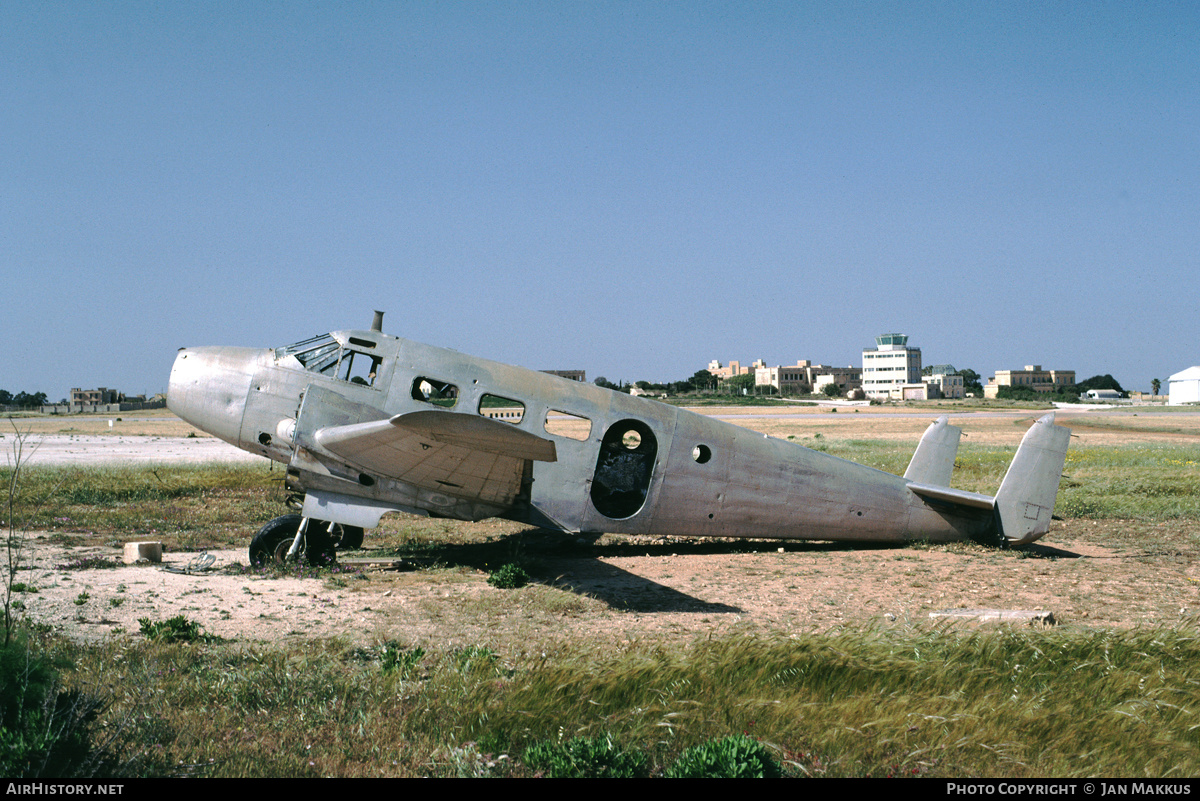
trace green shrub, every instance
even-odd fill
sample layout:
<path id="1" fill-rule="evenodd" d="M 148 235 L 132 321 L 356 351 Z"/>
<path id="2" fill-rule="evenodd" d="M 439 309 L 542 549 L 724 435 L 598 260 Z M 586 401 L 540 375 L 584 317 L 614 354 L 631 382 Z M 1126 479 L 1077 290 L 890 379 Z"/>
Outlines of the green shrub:
<path id="1" fill-rule="evenodd" d="M 149 640 L 167 643 L 180 642 L 208 642 L 216 639 L 211 635 L 203 634 L 199 624 L 182 615 L 158 622 L 152 621 L 148 618 L 139 618 L 140 631 Z"/>
<path id="2" fill-rule="evenodd" d="M 99 699 L 79 691 L 62 691 L 57 669 L 47 658 L 34 652 L 25 634 L 16 634 L 0 651 L 0 775 L 12 778 L 60 777 L 91 777 L 109 773 L 111 766 L 103 752 L 93 747 L 91 728 L 104 706 Z"/>
<path id="3" fill-rule="evenodd" d="M 409 649 L 404 648 L 394 643 L 386 643 L 381 650 L 380 659 L 383 675 L 398 673 L 402 679 L 407 678 L 412 672 L 425 654 L 425 650 L 419 646 Z"/>
<path id="4" fill-rule="evenodd" d="M 525 764 L 532 769 L 543 773 L 549 778 L 629 778 L 646 776 L 646 758 L 642 753 L 635 751 L 625 751 L 617 744 L 610 733 L 594 738 L 577 737 L 562 743 L 544 741 L 527 748 L 524 757 Z"/>
<path id="5" fill-rule="evenodd" d="M 718 740 L 711 740 L 686 750 L 666 773 L 666 778 L 778 778 L 781 774 L 780 766 L 761 743 L 745 735 L 737 735 Z"/>
<path id="6" fill-rule="evenodd" d="M 512 562 L 504 565 L 489 575 L 488 583 L 500 589 L 515 589 L 526 585 L 529 581 L 529 577 L 525 570 Z"/>

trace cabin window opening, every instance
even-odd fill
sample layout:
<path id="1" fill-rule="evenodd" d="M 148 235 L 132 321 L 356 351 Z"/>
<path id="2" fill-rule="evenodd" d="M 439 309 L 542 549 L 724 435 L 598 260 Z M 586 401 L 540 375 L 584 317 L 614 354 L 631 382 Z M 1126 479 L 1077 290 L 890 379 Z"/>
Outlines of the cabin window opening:
<path id="1" fill-rule="evenodd" d="M 513 424 L 518 424 L 523 420 L 525 413 L 525 405 L 520 401 L 484 393 L 480 400 L 478 411 L 482 416 Z"/>
<path id="2" fill-rule="evenodd" d="M 544 430 L 551 435 L 585 442 L 590 438 L 592 427 L 592 421 L 588 418 L 559 410 L 548 410 L 544 424 Z"/>
<path id="3" fill-rule="evenodd" d="M 707 446 L 702 444 L 697 444 L 693 450 L 692 457 L 698 464 L 705 464 L 711 459 L 712 455 L 711 449 Z"/>
<path id="4" fill-rule="evenodd" d="M 456 404 L 458 397 L 458 387 L 452 384 L 435 379 L 417 376 L 413 381 L 411 394 L 413 399 L 445 408 L 453 408 Z"/>
<path id="5" fill-rule="evenodd" d="M 657 440 L 651 428 L 639 420 L 621 420 L 609 427 L 601 442 L 590 493 L 595 508 L 606 517 L 617 519 L 628 518 L 639 512 L 644 505 L 651 485 L 657 452 Z"/>

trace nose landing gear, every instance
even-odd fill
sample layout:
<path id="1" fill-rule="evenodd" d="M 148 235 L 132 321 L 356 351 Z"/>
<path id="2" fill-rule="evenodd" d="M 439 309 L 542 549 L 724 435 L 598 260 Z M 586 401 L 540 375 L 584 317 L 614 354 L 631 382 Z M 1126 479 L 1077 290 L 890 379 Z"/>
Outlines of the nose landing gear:
<path id="1" fill-rule="evenodd" d="M 317 566 L 327 565 L 336 561 L 336 551 L 361 547 L 364 534 L 363 528 L 313 519 L 308 519 L 299 548 L 309 564 Z M 287 558 L 297 537 L 304 519 L 301 514 L 290 514 L 273 519 L 262 527 L 252 540 L 249 549 L 249 558 L 252 566 L 259 567 L 269 564 L 283 565 L 287 563 Z"/>

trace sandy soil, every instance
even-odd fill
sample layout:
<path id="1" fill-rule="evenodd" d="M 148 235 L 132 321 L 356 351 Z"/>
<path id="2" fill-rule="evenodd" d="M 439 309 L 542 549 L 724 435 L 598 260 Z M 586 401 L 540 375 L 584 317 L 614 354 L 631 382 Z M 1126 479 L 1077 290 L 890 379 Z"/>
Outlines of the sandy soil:
<path id="1" fill-rule="evenodd" d="M 1126 627 L 1197 619 L 1200 572 L 1190 555 L 1124 550 L 1094 544 L 1115 524 L 1071 520 L 1026 553 L 999 552 L 971 544 L 924 548 L 852 548 L 827 544 L 644 542 L 603 538 L 593 545 L 562 535 L 538 535 L 523 544 L 523 556 L 535 561 L 539 583 L 517 591 L 489 587 L 484 572 L 464 565 L 412 571 L 387 569 L 366 559 L 343 560 L 343 566 L 361 571 L 322 578 L 267 577 L 244 571 L 244 551 L 214 551 L 214 569 L 194 576 L 168 572 L 158 565 L 75 568 L 87 556 L 117 565 L 117 548 L 63 548 L 38 535 L 31 537 L 20 579 L 40 590 L 19 595 L 31 617 L 82 640 L 139 631 L 138 618 L 161 620 L 181 613 L 227 639 L 270 641 L 341 634 L 364 643 L 389 639 L 425 644 L 466 644 L 504 640 L 542 648 L 581 636 L 630 640 L 715 634 L 735 629 L 820 631 L 843 625 L 928 624 L 932 613 L 952 607 L 1050 611 L 1059 624 Z M 197 555 L 168 553 L 164 565 L 184 569 Z"/>

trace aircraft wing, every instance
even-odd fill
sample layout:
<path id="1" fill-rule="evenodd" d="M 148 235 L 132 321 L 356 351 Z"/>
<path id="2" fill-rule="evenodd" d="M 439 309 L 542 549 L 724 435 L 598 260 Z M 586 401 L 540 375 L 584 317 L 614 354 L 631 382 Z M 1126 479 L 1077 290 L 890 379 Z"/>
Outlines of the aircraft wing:
<path id="1" fill-rule="evenodd" d="M 436 410 L 424 410 L 398 415 L 386 420 L 322 428 L 315 432 L 314 438 L 319 445 L 365 471 L 438 492 L 510 507 L 520 491 L 527 461 L 557 461 L 555 443 L 505 423 L 476 415 Z"/>

